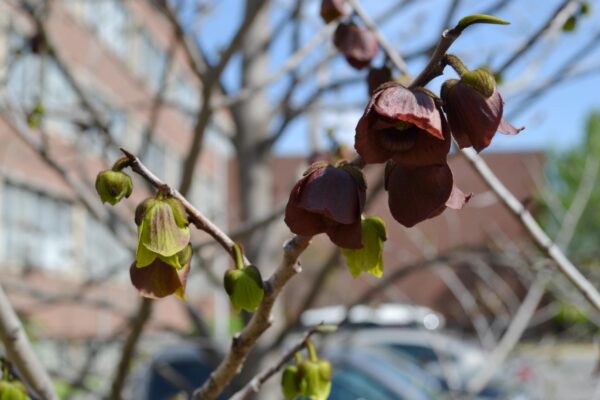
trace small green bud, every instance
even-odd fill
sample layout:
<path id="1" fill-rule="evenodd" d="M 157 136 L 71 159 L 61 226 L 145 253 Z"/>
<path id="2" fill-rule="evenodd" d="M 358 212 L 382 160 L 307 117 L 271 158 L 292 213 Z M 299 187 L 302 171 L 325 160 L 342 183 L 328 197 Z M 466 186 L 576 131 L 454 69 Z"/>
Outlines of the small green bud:
<path id="1" fill-rule="evenodd" d="M 35 129 L 39 129 L 41 125 L 43 118 L 45 114 L 45 109 L 43 103 L 40 101 L 38 101 L 32 110 L 28 113 L 27 118 L 27 122 L 30 128 Z"/>
<path id="2" fill-rule="evenodd" d="M 579 12 L 580 14 L 585 16 L 589 14 L 591 10 L 591 6 L 589 2 L 587 1 L 586 1 L 582 3 Z"/>
<path id="3" fill-rule="evenodd" d="M 301 394 L 314 400 L 326 400 L 328 397 L 331 390 L 331 366 L 329 362 L 325 360 L 318 360 L 314 361 L 310 360 L 305 360 L 300 363 L 298 367 L 298 376 L 300 383 Z"/>
<path id="4" fill-rule="evenodd" d="M 496 87 L 494 75 L 485 69 L 481 68 L 475 70 L 464 73 L 461 77 L 461 82 L 470 86 L 476 90 L 480 93 L 486 98 L 491 97 L 494 92 Z"/>
<path id="5" fill-rule="evenodd" d="M 281 385 L 282 391 L 284 395 L 285 400 L 293 400 L 297 398 L 300 394 L 300 390 L 298 376 L 298 367 L 294 365 L 290 365 L 284 369 L 281 379 Z"/>
<path id="6" fill-rule="evenodd" d="M 130 176 L 120 171 L 106 170 L 99 173 L 96 179 L 95 186 L 96 190 L 99 195 L 102 202 L 105 203 L 107 202 L 114 206 L 116 204 L 121 200 L 130 196 L 133 190 L 133 184 Z"/>
<path id="7" fill-rule="evenodd" d="M 576 29 L 577 23 L 577 18 L 574 14 L 565 21 L 562 27 L 562 31 L 565 32 L 572 32 Z"/>
<path id="8" fill-rule="evenodd" d="M 258 308 L 262 301 L 264 294 L 263 281 L 259 270 L 254 266 L 250 266 L 226 271 L 224 278 L 224 287 L 229 296 L 234 309 L 238 312 L 242 310 L 253 312 Z"/>
<path id="9" fill-rule="evenodd" d="M 0 381 L 0 400 L 27 400 L 28 398 L 25 387 L 21 382 L 17 381 L 4 381 Z"/>

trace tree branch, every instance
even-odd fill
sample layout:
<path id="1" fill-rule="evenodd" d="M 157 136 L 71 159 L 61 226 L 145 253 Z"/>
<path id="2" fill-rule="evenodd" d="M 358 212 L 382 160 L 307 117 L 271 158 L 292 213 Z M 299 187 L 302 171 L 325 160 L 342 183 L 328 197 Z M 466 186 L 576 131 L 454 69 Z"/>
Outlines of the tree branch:
<path id="1" fill-rule="evenodd" d="M 27 337 L 25 331 L 2 287 L 0 287 L 0 337 L 6 349 L 8 356 L 11 361 L 17 368 L 27 384 L 31 386 L 43 399 L 54 400 L 58 400 L 58 397 L 54 390 L 53 385 L 43 366 L 35 354 Z"/>
<path id="2" fill-rule="evenodd" d="M 252 396 L 258 393 L 263 384 L 279 371 L 293 358 L 295 354 L 303 349 L 312 335 L 319 331 L 319 325 L 306 332 L 302 339 L 299 341 L 284 354 L 280 358 L 276 364 L 258 375 L 239 391 L 232 396 L 230 400 L 250 400 Z"/>

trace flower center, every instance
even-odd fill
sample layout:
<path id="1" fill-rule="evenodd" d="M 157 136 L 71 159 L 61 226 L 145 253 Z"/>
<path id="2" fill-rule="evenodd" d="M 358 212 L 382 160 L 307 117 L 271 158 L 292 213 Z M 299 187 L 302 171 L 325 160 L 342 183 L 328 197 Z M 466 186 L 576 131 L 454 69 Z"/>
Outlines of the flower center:
<path id="1" fill-rule="evenodd" d="M 385 149 L 392 152 L 402 152 L 410 150 L 414 146 L 416 137 L 419 132 L 418 128 L 411 124 L 402 121 L 395 127 L 379 130 L 376 135 L 380 145 Z"/>

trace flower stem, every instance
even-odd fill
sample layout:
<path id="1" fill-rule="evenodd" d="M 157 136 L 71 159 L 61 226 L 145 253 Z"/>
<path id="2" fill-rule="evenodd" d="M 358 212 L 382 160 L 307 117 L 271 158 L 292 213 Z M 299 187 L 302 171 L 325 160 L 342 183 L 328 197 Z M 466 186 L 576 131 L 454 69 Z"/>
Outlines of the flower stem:
<path id="1" fill-rule="evenodd" d="M 469 72 L 469 70 L 463 62 L 457 56 L 450 54 L 446 54 L 444 57 L 444 64 L 449 65 L 462 77 L 464 74 Z"/>
<path id="2" fill-rule="evenodd" d="M 314 345 L 310 339 L 306 341 L 306 347 L 308 352 L 310 361 L 315 362 L 319 361 L 318 360 L 317 353 L 315 348 Z"/>
<path id="3" fill-rule="evenodd" d="M 240 245 L 236 243 L 234 243 L 233 248 L 235 261 L 235 265 L 236 269 L 241 269 L 245 268 L 245 264 L 242 249 Z"/>

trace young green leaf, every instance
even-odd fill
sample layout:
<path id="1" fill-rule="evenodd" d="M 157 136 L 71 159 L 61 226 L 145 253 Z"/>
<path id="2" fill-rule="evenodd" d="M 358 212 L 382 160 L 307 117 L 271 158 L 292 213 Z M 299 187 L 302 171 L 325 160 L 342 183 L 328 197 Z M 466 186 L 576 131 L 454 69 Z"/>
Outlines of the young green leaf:
<path id="1" fill-rule="evenodd" d="M 385 223 L 378 217 L 372 217 L 362 220 L 363 249 L 340 249 L 346 260 L 349 270 L 354 278 L 358 277 L 361 273 L 365 272 L 379 278 L 383 275 L 383 243 L 387 238 Z"/>
<path id="2" fill-rule="evenodd" d="M 457 31 L 461 32 L 468 27 L 474 24 L 495 24 L 506 25 L 511 24 L 506 21 L 489 15 L 481 14 L 475 14 L 463 18 L 460 20 L 454 29 Z"/>

